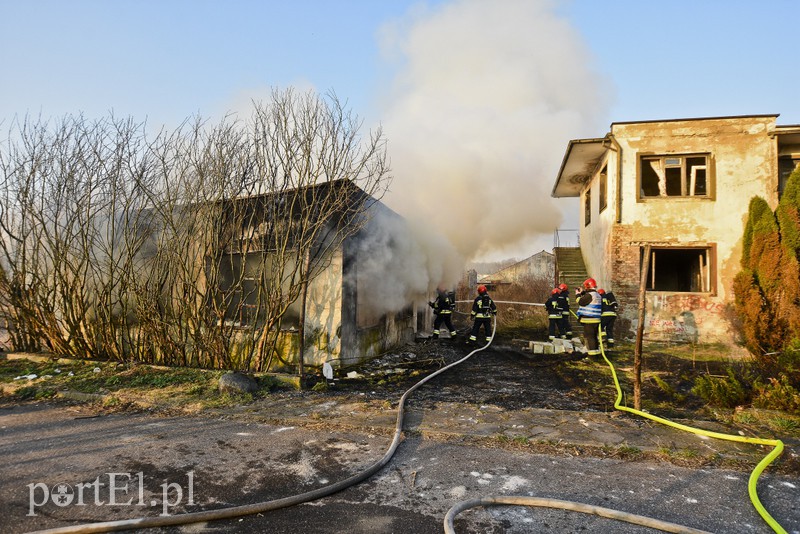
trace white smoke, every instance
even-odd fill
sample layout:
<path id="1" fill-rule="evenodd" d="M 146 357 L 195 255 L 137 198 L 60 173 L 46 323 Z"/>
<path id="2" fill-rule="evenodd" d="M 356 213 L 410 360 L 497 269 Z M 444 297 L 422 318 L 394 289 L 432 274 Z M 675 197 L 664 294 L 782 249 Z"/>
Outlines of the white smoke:
<path id="1" fill-rule="evenodd" d="M 414 300 L 424 300 L 436 286 L 451 288 L 456 287 L 463 265 L 463 259 L 441 235 L 426 233 L 416 221 L 401 218 L 388 210 L 376 213 L 369 226 L 359 240 L 357 276 L 359 313 L 377 317 L 386 311 L 395 312 L 401 310 Z"/>
<path id="2" fill-rule="evenodd" d="M 388 144 L 395 183 L 384 201 L 408 220 L 424 221 L 426 241 L 441 239 L 434 234 L 441 233 L 450 247 L 466 258 L 475 259 L 495 251 L 522 246 L 538 236 L 549 235 L 563 222 L 560 207 L 550 194 L 568 140 L 600 131 L 600 121 L 608 110 L 606 82 L 591 70 L 590 55 L 575 30 L 555 13 L 555 3 L 548 0 L 456 0 L 429 10 L 419 10 L 382 30 L 384 55 L 398 69 L 379 106 Z M 451 258 L 429 258 L 428 266 L 452 264 Z"/>

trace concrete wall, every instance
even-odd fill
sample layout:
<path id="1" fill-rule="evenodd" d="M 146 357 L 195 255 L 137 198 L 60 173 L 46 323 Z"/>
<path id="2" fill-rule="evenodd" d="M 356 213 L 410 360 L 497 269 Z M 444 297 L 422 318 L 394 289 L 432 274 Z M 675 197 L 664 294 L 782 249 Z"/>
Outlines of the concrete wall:
<path id="1" fill-rule="evenodd" d="M 742 236 L 750 200 L 755 195 L 765 198 L 774 210 L 778 202 L 777 144 L 769 132 L 775 121 L 775 116 L 764 116 L 613 124 L 611 133 L 621 149 L 621 176 L 616 176 L 618 152 L 610 142 L 605 162 L 608 170 L 609 206 L 604 213 L 598 213 L 599 167 L 580 195 L 583 202 L 587 188 L 592 191 L 592 222 L 581 229 L 581 245 L 589 274 L 598 279 L 599 285 L 613 290 L 622 303 L 622 316 L 636 326 L 637 302 L 641 249 L 645 244 L 668 247 L 713 247 L 712 286 L 708 292 L 648 292 L 646 332 L 647 337 L 709 341 L 733 342 L 727 310 L 733 299 L 732 282 L 740 267 Z M 646 155 L 694 154 L 708 154 L 710 197 L 639 197 L 640 157 Z M 618 211 L 616 194 L 621 194 Z M 617 177 L 622 187 L 617 191 Z"/>
<path id="2" fill-rule="evenodd" d="M 343 256 L 340 249 L 332 258 L 329 267 L 309 284 L 306 301 L 305 344 L 305 363 L 314 366 L 320 366 L 329 359 L 338 358 L 341 349 L 342 299 L 342 272 Z"/>
<path id="3" fill-rule="evenodd" d="M 335 367 L 344 367 L 360 363 L 378 355 L 394 347 L 413 340 L 416 330 L 416 317 L 412 303 L 400 311 L 388 312 L 376 306 L 373 290 L 377 285 L 386 284 L 385 271 L 365 267 L 365 263 L 373 259 L 376 252 L 364 244 L 369 242 L 368 237 L 376 232 L 399 232 L 406 228 L 402 220 L 381 205 L 377 204 L 373 207 L 377 212 L 394 220 L 395 224 L 386 224 L 385 219 L 378 216 L 373 217 L 357 235 L 344 242 L 341 266 L 342 276 L 341 297 L 338 303 L 341 309 L 340 347 L 337 360 L 330 362 Z"/>

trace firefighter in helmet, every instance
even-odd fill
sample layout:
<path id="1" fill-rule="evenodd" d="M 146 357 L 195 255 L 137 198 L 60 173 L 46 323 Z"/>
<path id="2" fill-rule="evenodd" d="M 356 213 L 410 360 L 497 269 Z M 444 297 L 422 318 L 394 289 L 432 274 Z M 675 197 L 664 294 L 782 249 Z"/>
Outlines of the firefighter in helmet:
<path id="1" fill-rule="evenodd" d="M 570 298 L 567 284 L 563 283 L 558 286 L 560 307 L 562 311 L 562 319 L 560 323 L 560 329 L 562 333 L 566 335 L 566 337 L 571 337 L 573 334 L 571 326 L 570 313 L 570 306 L 569 302 Z"/>
<path id="2" fill-rule="evenodd" d="M 584 340 L 587 350 L 588 356 L 596 356 L 601 354 L 599 343 L 600 327 L 602 311 L 602 299 L 600 295 L 597 291 L 597 282 L 592 278 L 588 278 L 583 283 L 582 289 L 576 289 L 576 299 L 579 306 L 577 313 L 579 320 L 583 326 L 584 336 Z"/>
<path id="3" fill-rule="evenodd" d="M 479 331 L 483 325 L 486 341 L 489 342 L 492 338 L 492 318 L 497 314 L 497 308 L 495 303 L 489 295 L 485 285 L 478 286 L 478 296 L 474 299 L 471 314 L 474 321 L 471 333 L 466 343 L 469 344 L 476 341 Z"/>
<path id="4" fill-rule="evenodd" d="M 440 326 L 443 324 L 448 329 L 451 339 L 455 339 L 457 332 L 452 323 L 452 314 L 456 307 L 455 296 L 454 292 L 443 289 L 440 286 L 437 290 L 437 297 L 434 302 L 429 302 L 435 316 L 434 320 L 432 338 L 438 338 L 440 334 Z"/>
<path id="5" fill-rule="evenodd" d="M 549 324 L 548 327 L 549 338 L 552 342 L 556 337 L 556 331 L 559 330 L 562 338 L 566 338 L 566 333 L 562 326 L 563 317 L 560 302 L 560 288 L 553 288 L 550 296 L 545 303 L 545 307 L 547 311 Z"/>
<path id="6" fill-rule="evenodd" d="M 596 290 L 601 296 L 602 300 L 601 323 L 601 334 L 604 338 L 604 342 L 609 349 L 614 346 L 614 334 L 613 330 L 619 305 L 617 300 L 613 292 L 602 289 Z"/>

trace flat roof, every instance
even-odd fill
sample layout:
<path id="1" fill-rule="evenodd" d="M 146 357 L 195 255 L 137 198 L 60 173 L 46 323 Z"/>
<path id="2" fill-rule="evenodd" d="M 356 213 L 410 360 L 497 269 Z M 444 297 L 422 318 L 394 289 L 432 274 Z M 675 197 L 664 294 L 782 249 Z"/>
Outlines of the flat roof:
<path id="1" fill-rule="evenodd" d="M 556 198 L 567 197 L 577 197 L 586 181 L 590 179 L 599 162 L 603 158 L 605 153 L 608 149 L 605 138 L 591 138 L 570 140 L 555 183 L 551 195 Z"/>
<path id="2" fill-rule="evenodd" d="M 617 125 L 632 124 L 657 123 L 679 122 L 688 121 L 718 120 L 723 119 L 759 118 L 777 118 L 780 114 L 756 114 L 752 115 L 738 115 L 726 116 L 706 117 L 684 118 L 660 119 L 633 121 L 626 121 L 612 122 L 611 126 Z"/>

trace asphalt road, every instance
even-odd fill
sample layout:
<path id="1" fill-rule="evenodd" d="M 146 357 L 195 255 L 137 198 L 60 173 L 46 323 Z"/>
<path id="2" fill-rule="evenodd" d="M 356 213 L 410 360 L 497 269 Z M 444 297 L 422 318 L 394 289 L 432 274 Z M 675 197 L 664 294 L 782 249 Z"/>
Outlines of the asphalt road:
<path id="1" fill-rule="evenodd" d="M 0 406 L 0 533 L 19 533 L 84 523 L 207 510 L 270 500 L 300 493 L 343 479 L 382 457 L 391 437 L 363 430 L 333 431 L 241 421 L 218 416 L 170 417 L 128 413 L 98 416 L 90 406 L 68 406 L 60 403 Z M 388 465 L 367 481 L 320 500 L 262 514 L 167 529 L 172 532 L 369 533 L 440 533 L 445 512 L 458 501 L 493 495 L 532 495 L 599 505 L 713 532 L 772 533 L 749 502 L 746 489 L 748 473 L 725 470 L 692 470 L 668 464 L 534 454 L 456 444 L 411 436 L 404 440 Z M 597 532 L 644 533 L 652 530 L 593 516 L 554 510 L 501 507 L 463 512 L 455 522 L 459 533 Z M 800 534 L 800 479 L 764 473 L 758 491 L 766 507 L 788 532 Z"/>

